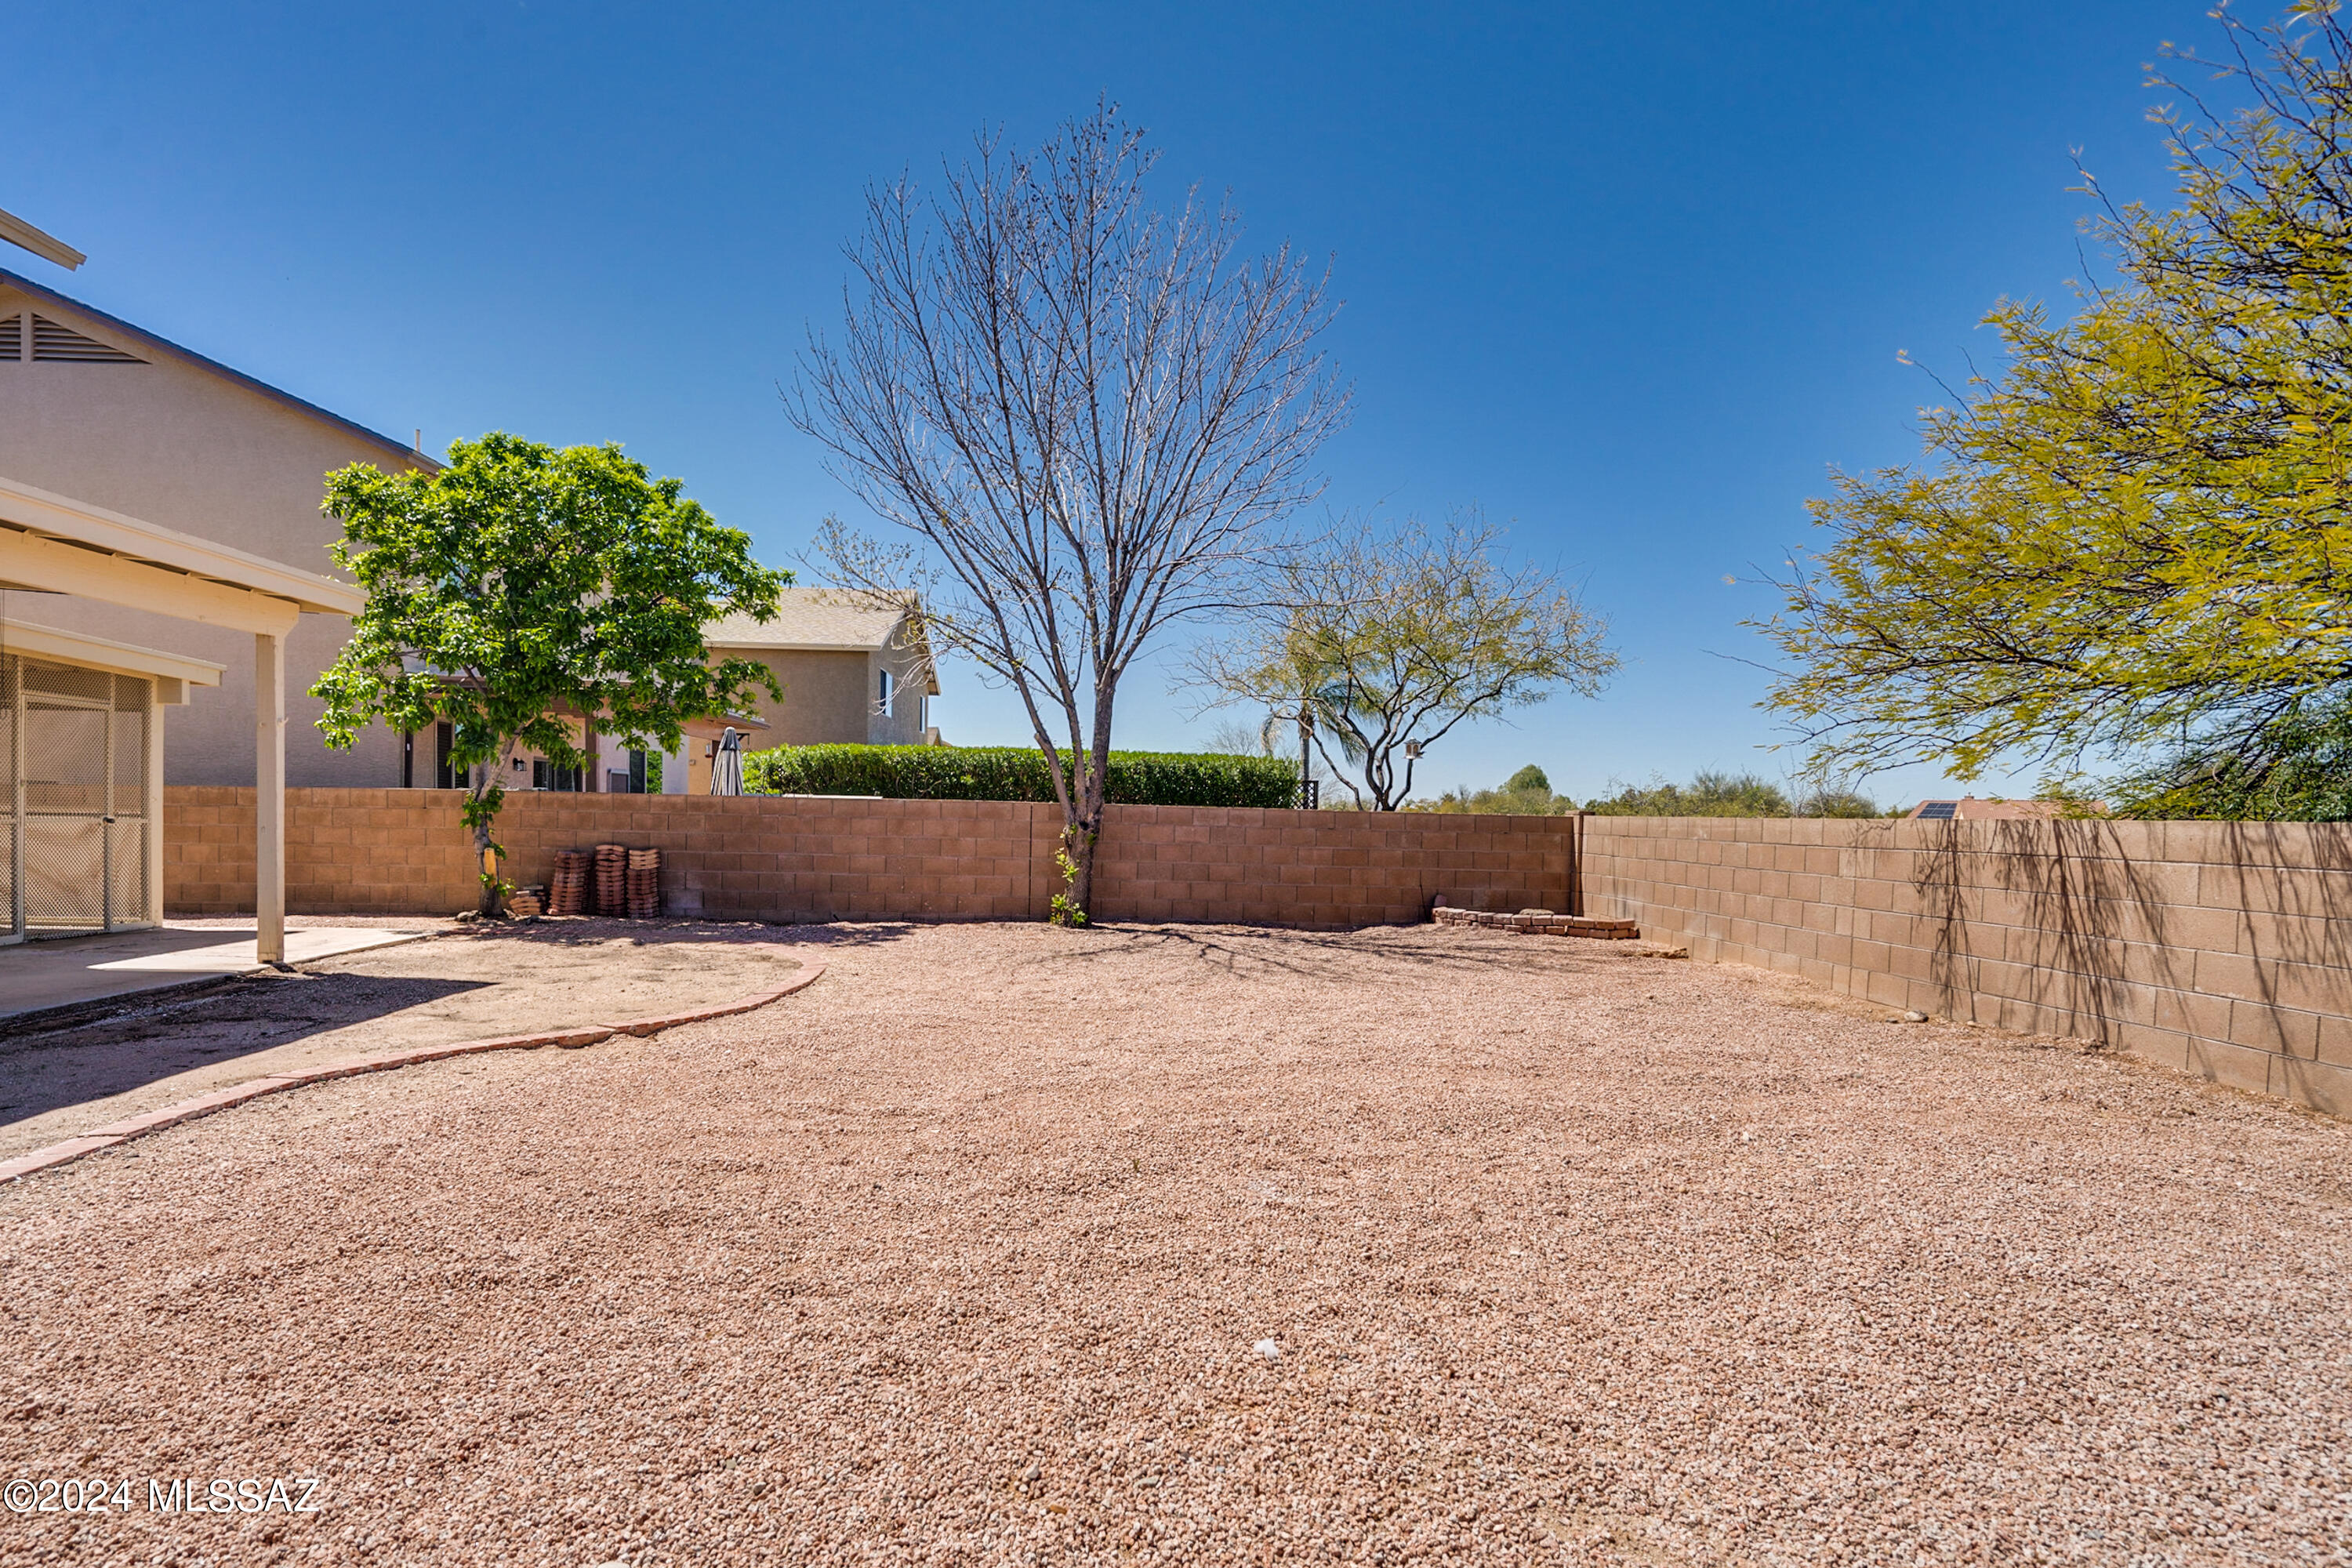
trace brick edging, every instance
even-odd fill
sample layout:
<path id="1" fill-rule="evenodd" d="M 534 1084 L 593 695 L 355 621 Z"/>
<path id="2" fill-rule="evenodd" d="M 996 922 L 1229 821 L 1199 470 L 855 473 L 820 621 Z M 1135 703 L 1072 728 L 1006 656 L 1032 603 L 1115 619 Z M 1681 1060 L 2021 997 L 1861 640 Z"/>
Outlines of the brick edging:
<path id="1" fill-rule="evenodd" d="M 257 1079 L 122 1120 L 0 1163 L 0 1184 L 9 1183 L 135 1138 L 270 1094 L 312 1083 L 455 1057 L 499 1050 L 589 1047 L 624 1034 L 642 1038 L 681 1025 L 738 1015 L 769 1005 L 810 985 L 825 972 L 826 959 L 814 953 L 802 959 L 802 971 L 784 985 L 709 1007 L 649 1018 L 463 1042 L 384 1055 Z"/>
<path id="2" fill-rule="evenodd" d="M 1433 919 L 1436 924 L 1496 928 L 1524 934 L 1563 935 L 1621 941 L 1637 940 L 1638 931 L 1634 921 L 1541 912 L 1506 913 L 1484 911 L 1441 905 L 1433 910 Z"/>

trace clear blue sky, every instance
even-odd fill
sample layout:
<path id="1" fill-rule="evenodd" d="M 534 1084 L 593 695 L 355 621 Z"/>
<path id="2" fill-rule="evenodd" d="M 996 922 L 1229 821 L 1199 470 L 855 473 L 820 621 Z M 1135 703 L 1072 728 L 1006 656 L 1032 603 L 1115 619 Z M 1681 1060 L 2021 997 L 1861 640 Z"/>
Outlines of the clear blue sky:
<path id="1" fill-rule="evenodd" d="M 1345 308 L 1332 344 L 1358 395 L 1353 426 L 1327 451 L 1330 505 L 1436 511 L 1472 501 L 1513 522 L 1515 546 L 1570 574 L 1612 619 L 1627 669 L 1600 701 L 1558 701 L 1448 741 L 1425 783 L 1487 784 L 1530 759 L 1570 792 L 1709 765 L 1782 771 L 1759 671 L 1724 658 L 1766 652 L 1738 623 L 1770 605 L 1764 590 L 1724 584 L 1802 543 L 1828 468 L 1907 461 L 1932 384 L 1896 352 L 1953 374 L 1991 349 L 1973 323 L 2002 294 L 2063 300 L 2079 262 L 2072 149 L 2116 193 L 2161 200 L 2168 189 L 2141 71 L 2165 40 L 2213 43 L 2205 0 L 1529 6 L 516 4 L 120 5 L 22 2 L 11 9 L 0 204 L 90 254 L 72 276 L 18 252 L 8 264 L 374 427 L 440 445 L 497 426 L 556 443 L 617 440 L 787 563 L 823 513 L 852 506 L 777 407 L 805 322 L 832 320 L 863 185 L 909 166 L 923 174 L 986 124 L 1030 142 L 1107 90 L 1159 140 L 1164 181 L 1231 191 L 1255 241 L 1330 254 Z M 1024 740 L 1011 701 L 953 667 L 935 715 L 958 742 Z M 1181 748 L 1207 735 L 1150 668 L 1124 695 L 1120 742 Z M 1875 780 L 1882 798 L 1933 792 L 1932 768 Z"/>

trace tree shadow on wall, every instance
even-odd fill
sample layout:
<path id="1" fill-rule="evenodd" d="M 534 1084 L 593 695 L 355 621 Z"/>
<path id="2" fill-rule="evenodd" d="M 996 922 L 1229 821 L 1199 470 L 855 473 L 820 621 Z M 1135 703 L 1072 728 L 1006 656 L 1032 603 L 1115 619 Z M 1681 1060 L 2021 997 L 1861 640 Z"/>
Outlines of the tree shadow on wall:
<path id="1" fill-rule="evenodd" d="M 2313 872 L 2352 872 L 2352 824 L 2156 824 L 2089 820 L 1938 823 L 1916 864 L 1913 884 L 1934 935 L 1928 973 L 1948 1013 L 1973 1012 L 1979 997 L 2021 1004 L 2042 1014 L 2031 1026 L 2101 1039 L 2116 1022 L 2153 1022 L 2125 1016 L 2134 984 L 2195 993 L 2198 954 L 2215 950 L 2209 921 L 2188 931 L 2192 915 L 2214 910 L 2235 921 L 2233 951 L 2249 957 L 2260 1004 L 2276 1008 L 2275 963 L 2352 966 L 2352 936 L 2346 885 Z M 2210 829 L 2192 859 L 2167 860 L 2158 851 L 2158 826 Z M 1983 983 L 1985 965 L 1999 962 L 2028 972 L 2021 996 Z"/>

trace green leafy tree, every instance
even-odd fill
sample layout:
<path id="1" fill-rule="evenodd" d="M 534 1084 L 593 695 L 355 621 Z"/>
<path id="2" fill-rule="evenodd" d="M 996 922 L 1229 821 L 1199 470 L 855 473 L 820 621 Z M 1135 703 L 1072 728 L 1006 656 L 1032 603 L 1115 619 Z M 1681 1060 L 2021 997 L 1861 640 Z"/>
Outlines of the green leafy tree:
<path id="1" fill-rule="evenodd" d="M 311 689 L 327 703 L 319 724 L 331 747 L 350 747 L 361 728 L 378 719 L 406 731 L 452 725 L 451 766 L 467 780 L 463 816 L 483 868 L 482 913 L 496 913 L 500 891 L 492 831 L 514 752 L 530 747 L 563 768 L 587 763 L 572 725 L 583 717 L 624 747 L 677 751 L 685 721 L 737 709 L 757 689 L 782 695 L 766 667 L 740 658 L 710 663 L 702 628 L 722 614 L 772 616 L 787 574 L 759 566 L 744 532 L 721 527 L 672 479 L 655 479 L 614 445 L 554 449 L 499 432 L 454 445 L 440 472 L 388 474 L 361 463 L 329 475 L 323 510 L 345 529 L 332 553 L 368 594 L 348 645 Z"/>
<path id="2" fill-rule="evenodd" d="M 2352 684 L 2352 40 L 2330 6 L 2299 5 L 2282 26 L 2256 31 L 2229 20 L 2233 59 L 2221 70 L 2249 107 L 2224 115 L 2172 81 L 2186 108 L 2161 112 L 2180 190 L 2174 211 L 2107 205 L 2091 226 L 2113 253 L 2122 279 L 2063 325 L 2030 305 L 2005 302 L 1988 318 L 2006 349 L 2006 365 L 1925 417 L 1932 466 L 1838 478 L 1833 495 L 1812 505 L 1829 544 L 1783 583 L 1785 609 L 1764 626 L 1791 663 L 1769 697 L 1813 743 L 1816 761 L 1864 766 L 1934 759 L 1971 778 L 2005 754 L 2073 771 L 2086 759 L 2176 749 L 2234 757 L 2257 773 Z"/>
<path id="3" fill-rule="evenodd" d="M 1212 706 L 1241 700 L 1300 726 L 1303 737 L 1364 809 L 1398 810 L 1409 797 L 1419 756 L 1462 724 L 1501 716 L 1564 690 L 1591 696 L 1618 668 L 1603 620 L 1548 571 L 1503 560 L 1500 530 L 1472 512 L 1434 526 L 1412 519 L 1392 531 L 1348 530 L 1283 563 L 1280 592 L 1234 636 L 1204 642 L 1194 653 L 1190 679 L 1209 692 Z"/>

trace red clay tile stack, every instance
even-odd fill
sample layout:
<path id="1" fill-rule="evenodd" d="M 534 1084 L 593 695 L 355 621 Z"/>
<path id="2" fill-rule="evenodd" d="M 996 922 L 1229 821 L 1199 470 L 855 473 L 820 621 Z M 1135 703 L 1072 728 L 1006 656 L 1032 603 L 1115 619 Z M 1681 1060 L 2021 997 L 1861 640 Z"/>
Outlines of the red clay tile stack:
<path id="1" fill-rule="evenodd" d="M 600 844 L 594 851 L 594 905 L 596 913 L 605 916 L 622 916 L 627 913 L 626 879 L 627 848 L 620 844 Z"/>
<path id="2" fill-rule="evenodd" d="M 544 888 L 535 885 L 519 888 L 508 898 L 506 906 L 508 914 L 515 919 L 528 919 L 536 917 L 544 911 Z"/>
<path id="3" fill-rule="evenodd" d="M 554 854 L 555 868 L 552 875 L 548 912 L 561 916 L 574 916 L 587 913 L 591 857 L 586 851 L 559 850 Z"/>
<path id="4" fill-rule="evenodd" d="M 627 912 L 631 919 L 644 920 L 656 918 L 660 912 L 660 880 L 661 851 L 657 848 L 628 849 L 626 876 Z"/>

